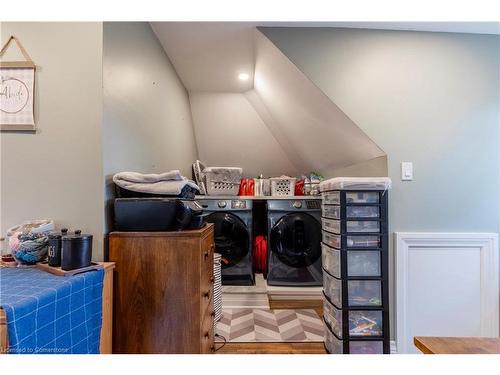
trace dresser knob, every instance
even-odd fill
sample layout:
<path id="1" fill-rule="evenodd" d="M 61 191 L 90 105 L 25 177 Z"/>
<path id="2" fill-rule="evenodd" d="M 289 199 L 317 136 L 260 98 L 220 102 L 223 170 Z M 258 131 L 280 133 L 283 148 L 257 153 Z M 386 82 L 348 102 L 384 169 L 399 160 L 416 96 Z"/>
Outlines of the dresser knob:
<path id="1" fill-rule="evenodd" d="M 205 298 L 209 298 L 210 293 L 209 292 L 205 292 L 204 295 Z"/>
<path id="2" fill-rule="evenodd" d="M 210 282 L 213 283 L 214 283 L 215 280 L 213 276 L 210 278 Z"/>
<path id="3" fill-rule="evenodd" d="M 207 251 L 204 252 L 204 257 L 207 258 L 208 258 L 209 252 Z"/>
<path id="4" fill-rule="evenodd" d="M 215 346 L 212 345 L 210 348 L 212 353 L 215 352 Z"/>
<path id="5" fill-rule="evenodd" d="M 206 333 L 205 334 L 205 338 L 208 339 L 209 339 L 210 336 L 208 332 Z"/>
<path id="6" fill-rule="evenodd" d="M 212 318 L 215 317 L 215 311 L 212 311 L 210 315 Z"/>

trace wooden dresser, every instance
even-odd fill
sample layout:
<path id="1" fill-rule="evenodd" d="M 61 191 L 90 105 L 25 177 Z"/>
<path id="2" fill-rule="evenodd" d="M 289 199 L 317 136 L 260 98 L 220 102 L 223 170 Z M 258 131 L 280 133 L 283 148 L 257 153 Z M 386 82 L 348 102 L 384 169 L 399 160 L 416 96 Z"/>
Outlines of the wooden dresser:
<path id="1" fill-rule="evenodd" d="M 213 262 L 214 244 L 213 225 L 209 224 L 200 230 L 172 232 L 112 232 L 109 236 L 109 260 L 116 263 L 115 275 L 113 353 L 214 353 L 214 311 L 212 295 L 213 291 Z"/>

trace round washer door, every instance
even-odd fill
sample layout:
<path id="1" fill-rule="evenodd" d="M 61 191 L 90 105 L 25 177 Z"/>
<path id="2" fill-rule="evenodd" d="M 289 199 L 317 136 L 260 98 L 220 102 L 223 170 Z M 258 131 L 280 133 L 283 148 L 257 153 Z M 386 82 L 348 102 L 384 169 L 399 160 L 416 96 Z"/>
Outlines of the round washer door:
<path id="1" fill-rule="evenodd" d="M 215 251 L 221 255 L 221 260 L 222 268 L 230 267 L 235 265 L 245 258 L 249 251 L 250 237 L 245 223 L 235 215 L 227 212 L 218 212 L 208 215 L 205 221 L 214 224 L 214 229 Z"/>
<path id="2" fill-rule="evenodd" d="M 309 214 L 301 213 L 291 213 L 284 216 L 275 224 L 271 230 L 270 237 L 271 250 L 278 258 L 281 262 L 290 267 L 301 268 L 311 265 L 317 261 L 321 256 L 321 226 L 317 220 Z"/>

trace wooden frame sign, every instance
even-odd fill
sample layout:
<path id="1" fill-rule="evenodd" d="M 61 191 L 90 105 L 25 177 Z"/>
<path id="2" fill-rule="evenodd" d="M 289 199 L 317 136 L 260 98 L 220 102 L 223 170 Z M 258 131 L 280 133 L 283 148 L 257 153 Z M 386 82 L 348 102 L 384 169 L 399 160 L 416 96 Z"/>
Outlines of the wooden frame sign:
<path id="1" fill-rule="evenodd" d="M 0 51 L 0 130 L 5 131 L 35 131 L 34 110 L 35 74 L 36 67 L 29 55 L 15 36 L 11 36 Z M 2 57 L 9 46 L 14 40 L 26 61 L 3 61 Z"/>

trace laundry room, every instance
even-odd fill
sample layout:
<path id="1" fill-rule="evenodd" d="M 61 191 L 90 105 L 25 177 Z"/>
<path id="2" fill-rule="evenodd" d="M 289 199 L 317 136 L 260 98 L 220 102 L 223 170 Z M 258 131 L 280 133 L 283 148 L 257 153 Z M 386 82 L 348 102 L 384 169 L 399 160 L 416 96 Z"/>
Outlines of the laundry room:
<path id="1" fill-rule="evenodd" d="M 261 28 L 249 23 L 159 23 L 105 23 L 103 27 L 104 105 L 104 126 L 114 133 L 118 130 L 133 137 L 110 137 L 105 140 L 104 168 L 109 182 L 110 261 L 116 261 L 113 243 L 126 241 L 127 232 L 170 230 L 163 221 L 160 207 L 156 218 L 151 216 L 151 207 L 155 202 L 145 199 L 146 194 L 164 193 L 162 185 L 169 186 L 168 177 L 131 174 L 125 171 L 156 173 L 177 169 L 183 177 L 193 180 L 195 190 L 182 188 L 178 197 L 193 200 L 188 209 L 203 217 L 202 222 L 192 221 L 190 229 L 206 223 L 213 225 L 215 262 L 213 299 L 215 320 L 214 349 L 218 352 L 263 352 L 304 350 L 324 354 L 323 304 L 322 220 L 341 219 L 341 212 L 323 215 L 320 183 L 334 176 L 340 168 L 367 164 L 374 183 L 383 193 L 372 206 L 360 207 L 375 210 L 364 217 L 368 220 L 385 218 L 381 203 L 390 185 L 384 152 L 331 100 L 326 97 L 273 43 Z M 387 247 L 386 229 L 375 228 L 374 258 L 358 258 L 360 266 L 376 268 L 368 276 L 379 279 L 374 296 L 381 315 L 359 314 L 357 327 L 368 326 L 358 334 L 379 338 L 370 348 L 370 340 L 359 352 L 390 352 L 388 314 L 388 303 L 382 303 L 382 280 L 388 278 L 387 266 L 381 267 L 383 261 L 388 262 L 382 246 Z M 130 141 L 137 147 L 147 147 L 149 151 L 140 153 L 143 160 L 134 160 L 119 153 L 130 153 Z M 124 310 L 118 319 L 128 321 Z M 137 116 L 143 120 L 137 127 Z M 130 82 L 124 83 L 125 72 Z M 370 225 L 375 221 L 358 222 Z"/>
<path id="2" fill-rule="evenodd" d="M 450 25 L 357 25 L 263 22 L 1 22 L 1 59 L 2 83 L 9 90 L 23 80 L 24 69 L 30 77 L 17 93 L 28 92 L 32 118 L 26 125 L 14 111 L 2 113 L 2 172 L 1 275 L 5 286 L 21 278 L 27 291 L 42 285 L 30 299 L 45 298 L 58 306 L 52 288 L 92 288 L 92 304 L 84 297 L 76 310 L 89 308 L 80 323 L 70 323 L 64 333 L 56 333 L 59 314 L 19 303 L 18 288 L 3 288 L 0 306 L 0 354 L 45 348 L 78 353 L 159 354 L 379 354 L 427 352 L 426 336 L 498 337 L 498 210 L 492 213 L 491 206 L 500 207 L 500 181 L 498 171 L 498 70 L 498 34 L 449 29 Z M 469 262 L 478 266 L 464 276 L 447 269 L 450 262 L 464 269 Z M 14 316 L 21 309 L 30 309 L 30 328 Z M 0 105 L 12 107 L 10 91 L 1 91 Z M 37 318 L 55 323 L 52 331 L 39 329 Z M 83 336 L 75 345 L 70 331 Z M 456 319 L 446 319 L 454 310 L 461 310 Z M 481 256 L 465 250 L 481 248 Z M 468 300 L 474 307 L 458 309 Z M 421 307 L 429 307 L 429 319 Z M 57 349 L 51 346 L 63 336 Z"/>

